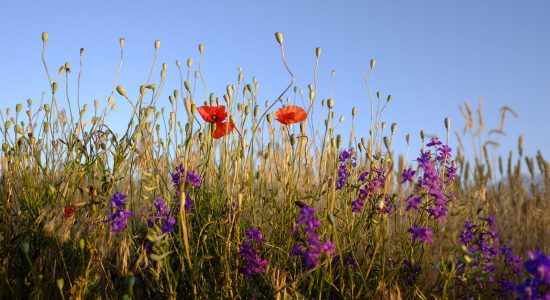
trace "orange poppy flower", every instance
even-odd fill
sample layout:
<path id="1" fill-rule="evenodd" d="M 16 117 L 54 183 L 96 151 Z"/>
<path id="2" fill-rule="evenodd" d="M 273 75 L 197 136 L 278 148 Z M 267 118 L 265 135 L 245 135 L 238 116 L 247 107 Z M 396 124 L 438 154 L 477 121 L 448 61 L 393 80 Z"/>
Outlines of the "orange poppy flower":
<path id="1" fill-rule="evenodd" d="M 224 122 L 222 123 L 217 123 L 214 131 L 213 134 L 214 139 L 218 139 L 228 134 L 233 130 L 235 126 L 234 126 L 233 122 Z"/>
<path id="2" fill-rule="evenodd" d="M 220 106 L 202 106 L 197 109 L 199 113 L 206 122 L 213 124 L 219 123 L 224 121 L 225 120 L 227 116 L 226 107 L 222 105 L 218 105 Z"/>
<path id="3" fill-rule="evenodd" d="M 285 125 L 289 125 L 294 123 L 298 123 L 303 121 L 307 118 L 307 114 L 301 107 L 293 105 L 289 105 L 291 106 L 286 106 L 277 110 L 274 114 L 275 119 L 281 123 Z"/>

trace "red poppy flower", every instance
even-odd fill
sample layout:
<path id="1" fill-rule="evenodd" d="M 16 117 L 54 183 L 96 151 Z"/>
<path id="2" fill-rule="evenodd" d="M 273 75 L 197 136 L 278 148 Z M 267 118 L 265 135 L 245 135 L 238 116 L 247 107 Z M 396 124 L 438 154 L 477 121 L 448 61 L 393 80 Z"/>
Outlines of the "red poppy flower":
<path id="1" fill-rule="evenodd" d="M 67 218 L 68 218 L 72 217 L 77 208 L 77 207 L 72 205 L 70 206 L 66 206 L 64 209 L 64 217 Z"/>
<path id="2" fill-rule="evenodd" d="M 286 106 L 277 110 L 274 114 L 276 120 L 285 125 L 302 122 L 303 121 L 307 118 L 307 114 L 302 108 L 298 106 L 290 105 L 291 106 Z"/>
<path id="3" fill-rule="evenodd" d="M 205 121 L 209 123 L 214 124 L 222 122 L 226 119 L 227 116 L 226 107 L 222 105 L 218 106 L 202 106 L 197 109 L 200 114 L 204 120 Z"/>
<path id="4" fill-rule="evenodd" d="M 213 134 L 214 139 L 218 139 L 228 134 L 233 130 L 235 126 L 234 126 L 233 122 L 224 122 L 222 123 L 217 123 L 214 131 Z"/>

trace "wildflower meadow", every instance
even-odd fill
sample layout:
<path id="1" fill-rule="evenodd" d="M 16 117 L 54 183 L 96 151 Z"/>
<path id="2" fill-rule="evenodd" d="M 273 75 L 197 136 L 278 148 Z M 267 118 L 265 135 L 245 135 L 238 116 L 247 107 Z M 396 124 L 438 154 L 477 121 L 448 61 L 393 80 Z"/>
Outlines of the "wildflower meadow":
<path id="1" fill-rule="evenodd" d="M 286 61 L 283 34 L 277 31 L 272 47 L 279 47 L 281 67 L 288 73 L 288 84 L 280 87 L 280 93 L 265 101 L 255 77 L 245 81 L 243 72 L 235 74 L 236 81 L 227 83 L 223 96 L 207 91 L 201 67 L 205 45 L 198 45 L 198 60 L 177 61 L 171 64 L 157 62 L 161 41 L 152 43 L 152 65 L 146 81 L 139 87 L 122 86 L 119 81 L 126 41 L 120 38 L 120 63 L 111 90 L 105 91 L 106 99 L 88 103 L 68 92 L 80 87 L 80 69 L 68 63 L 55 70 L 47 61 L 46 48 L 53 41 L 45 31 L 42 35 L 42 59 L 49 86 L 43 98 L 1 109 L 0 234 L 0 299 L 475 299 L 550 299 L 550 165 L 540 152 L 532 158 L 523 154 L 523 137 L 516 137 L 519 146 L 505 157 L 496 152 L 492 136 L 503 130 L 486 128 L 483 114 L 468 102 L 460 107 L 464 120 L 451 120 L 443 115 L 432 124 L 446 134 L 439 136 L 410 132 L 384 120 L 384 109 L 397 103 L 371 86 L 369 79 L 376 75 L 376 61 L 372 58 L 365 80 L 365 99 L 340 118 L 337 100 L 318 93 L 316 69 L 308 87 L 297 87 L 292 66 Z M 421 147 L 398 151 L 391 146 L 396 139 L 421 140 Z M 180 86 L 165 86 L 167 68 L 177 68 Z M 351 122 L 351 133 L 337 134 L 335 129 L 341 122 Z M 501 107 L 502 121 L 517 114 L 511 107 Z M 114 129 L 109 122 L 113 117 L 126 123 L 123 130 Z M 310 55 L 316 67 L 323 54 L 319 47 Z M 357 118 L 368 119 L 369 128 L 356 128 Z M 117 106 L 131 106 L 131 114 L 117 114 Z"/>

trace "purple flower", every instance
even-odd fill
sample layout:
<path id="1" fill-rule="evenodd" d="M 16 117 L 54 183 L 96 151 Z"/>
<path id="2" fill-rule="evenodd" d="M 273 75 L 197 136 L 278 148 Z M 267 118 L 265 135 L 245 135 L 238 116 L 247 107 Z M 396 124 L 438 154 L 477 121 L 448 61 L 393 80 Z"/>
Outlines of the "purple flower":
<path id="1" fill-rule="evenodd" d="M 262 259 L 258 246 L 263 243 L 263 235 L 259 228 L 257 230 L 250 226 L 250 230 L 244 230 L 247 237 L 245 241 L 239 245 L 239 251 L 238 256 L 243 259 L 243 263 L 239 269 L 239 270 L 247 279 L 258 273 L 263 273 L 266 271 L 266 267 L 268 263 L 267 259 Z"/>
<path id="2" fill-rule="evenodd" d="M 403 170 L 402 177 L 401 185 L 402 184 L 408 182 L 413 182 L 413 177 L 416 173 L 416 171 L 415 171 L 410 168 Z"/>
<path id="3" fill-rule="evenodd" d="M 161 227 L 161 234 L 169 233 L 174 231 L 174 226 L 176 222 L 175 218 L 170 214 L 170 208 L 166 204 L 165 200 L 161 198 L 157 198 L 153 201 L 154 207 L 148 219 L 148 226 L 151 228 L 155 228 L 155 225 Z"/>
<path id="4" fill-rule="evenodd" d="M 119 207 L 123 207 L 125 204 L 127 196 L 123 193 L 121 192 L 117 192 L 112 196 L 111 203 L 111 208 Z"/>
<path id="5" fill-rule="evenodd" d="M 406 199 L 407 205 L 405 211 L 409 211 L 411 209 L 418 211 L 418 205 L 421 203 L 422 199 L 421 197 L 414 197 L 414 195 L 412 194 Z"/>
<path id="6" fill-rule="evenodd" d="M 116 192 L 113 196 L 111 200 L 111 206 L 112 214 L 108 219 L 103 222 L 107 223 L 110 222 L 112 227 L 111 229 L 111 233 L 118 234 L 122 230 L 126 229 L 127 225 L 127 219 L 132 216 L 132 212 L 127 210 L 125 206 L 126 204 L 126 195 L 120 192 Z"/>
<path id="7" fill-rule="evenodd" d="M 258 243 L 262 243 L 264 242 L 263 237 L 263 235 L 260 229 L 255 230 L 251 225 L 250 229 L 244 231 L 248 239 L 251 240 L 252 240 Z"/>
<path id="8" fill-rule="evenodd" d="M 438 155 L 437 159 L 440 161 L 445 161 L 451 156 L 452 148 L 446 145 L 442 145 L 437 149 Z"/>
<path id="9" fill-rule="evenodd" d="M 430 228 L 424 227 L 420 227 L 415 223 L 413 227 L 408 229 L 408 232 L 412 234 L 413 243 L 414 241 L 415 243 L 418 239 L 424 242 L 430 243 L 430 245 L 433 241 L 433 233 Z"/>
<path id="10" fill-rule="evenodd" d="M 321 258 L 325 257 L 329 258 L 335 255 L 335 245 L 331 240 L 321 241 L 320 235 L 315 231 L 320 227 L 321 223 L 315 216 L 315 210 L 308 206 L 303 206 L 300 211 L 300 216 L 296 221 L 296 225 L 293 230 L 294 236 L 297 241 L 294 245 L 291 252 L 291 256 L 300 256 L 304 260 L 306 268 L 312 268 L 317 266 L 320 264 Z"/>
<path id="11" fill-rule="evenodd" d="M 431 138 L 429 143 L 425 146 L 429 147 L 441 145 L 443 143 L 435 136 Z"/>
<path id="12" fill-rule="evenodd" d="M 364 204 L 363 200 L 361 199 L 357 199 L 354 201 L 352 201 L 352 212 L 359 212 L 363 208 Z"/>
<path id="13" fill-rule="evenodd" d="M 344 186 L 350 175 L 348 168 L 350 165 L 351 169 L 356 167 L 356 159 L 351 150 L 351 149 L 349 151 L 345 150 L 342 151 L 339 157 L 340 166 L 339 167 L 338 172 L 338 176 L 336 188 L 337 190 L 341 190 Z"/>
<path id="14" fill-rule="evenodd" d="M 547 255 L 542 252 L 538 251 L 533 252 L 529 251 L 528 254 L 529 258 L 524 264 L 526 270 L 536 278 L 550 286 L 550 259 Z"/>
<path id="15" fill-rule="evenodd" d="M 179 166 L 175 168 L 175 172 L 172 175 L 172 182 L 175 187 L 180 188 L 178 187 L 182 184 L 181 180 L 185 177 L 186 182 L 194 186 L 200 186 L 202 182 L 202 178 L 199 176 L 193 171 L 187 171 L 187 173 L 181 164 Z"/>

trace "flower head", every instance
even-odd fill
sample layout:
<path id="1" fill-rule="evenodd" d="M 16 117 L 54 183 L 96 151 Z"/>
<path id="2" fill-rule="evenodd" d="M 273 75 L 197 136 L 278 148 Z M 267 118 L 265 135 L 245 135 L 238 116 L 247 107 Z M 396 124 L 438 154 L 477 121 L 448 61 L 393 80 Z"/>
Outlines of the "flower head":
<path id="1" fill-rule="evenodd" d="M 234 122 L 219 122 L 221 123 L 216 123 L 216 127 L 213 133 L 213 135 L 214 139 L 218 139 L 230 133 L 235 127 L 233 123 Z"/>
<path id="2" fill-rule="evenodd" d="M 307 114 L 301 107 L 293 105 L 289 105 L 291 106 L 286 106 L 277 110 L 274 114 L 275 119 L 281 123 L 285 125 L 289 125 L 295 123 L 303 122 L 307 118 Z"/>
<path id="3" fill-rule="evenodd" d="M 420 227 L 415 223 L 413 227 L 408 229 L 408 232 L 412 234 L 413 243 L 419 240 L 429 243 L 433 243 L 433 233 L 430 228 L 426 227 Z"/>
<path id="4" fill-rule="evenodd" d="M 120 192 L 116 192 L 113 196 L 111 200 L 111 210 L 113 210 L 112 214 L 108 219 L 103 222 L 107 223 L 110 222 L 112 227 L 111 233 L 118 234 L 119 231 L 126 229 L 127 225 L 127 219 L 132 216 L 132 212 L 127 210 L 126 205 L 126 200 L 127 196 Z"/>
<path id="5" fill-rule="evenodd" d="M 226 118 L 227 116 L 226 107 L 221 105 L 219 106 L 202 106 L 197 108 L 198 111 L 201 116 L 204 120 L 205 121 L 209 123 L 214 124 L 223 122 Z"/>

